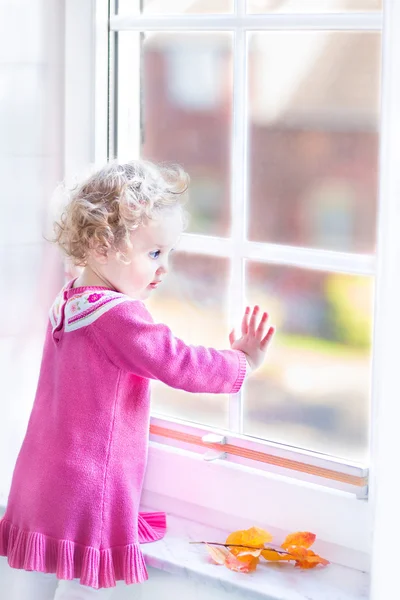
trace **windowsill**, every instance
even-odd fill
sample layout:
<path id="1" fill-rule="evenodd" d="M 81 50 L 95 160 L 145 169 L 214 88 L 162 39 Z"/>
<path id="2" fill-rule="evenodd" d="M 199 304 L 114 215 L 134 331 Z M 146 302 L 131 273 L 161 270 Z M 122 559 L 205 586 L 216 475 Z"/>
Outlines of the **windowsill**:
<path id="1" fill-rule="evenodd" d="M 235 573 L 222 566 L 215 565 L 209 560 L 206 548 L 202 545 L 190 545 L 189 541 L 224 541 L 228 534 L 223 531 L 173 516 L 167 516 L 168 529 L 165 538 L 155 543 L 141 545 L 148 566 L 174 574 L 194 581 L 201 581 L 223 589 L 227 592 L 240 592 L 248 598 L 267 600 L 367 600 L 369 596 L 369 576 L 365 573 L 337 565 L 331 565 L 325 568 L 317 568 L 313 570 L 302 571 L 291 564 L 269 564 L 263 561 L 254 573 L 248 574 Z"/>
<path id="2" fill-rule="evenodd" d="M 360 571 L 333 564 L 325 568 L 302 571 L 291 565 L 261 562 L 256 571 L 249 574 L 241 574 L 233 572 L 224 567 L 213 564 L 208 557 L 208 553 L 203 545 L 190 545 L 189 541 L 224 541 L 229 533 L 225 531 L 167 514 L 167 533 L 163 539 L 154 543 L 144 544 L 141 547 L 147 566 L 183 577 L 194 582 L 202 582 L 217 587 L 223 587 L 224 591 L 246 594 L 246 598 L 262 600 L 369 600 L 369 575 Z M 0 517 L 3 513 L 5 508 L 0 506 Z M 140 509 L 146 512 L 146 506 Z"/>
<path id="3" fill-rule="evenodd" d="M 368 502 L 359 500 L 352 494 L 284 476 L 234 464 L 227 460 L 204 461 L 203 455 L 165 445 L 151 442 L 142 497 L 143 506 L 151 507 L 152 511 L 161 511 L 225 531 L 231 531 L 256 526 L 267 529 L 276 541 L 283 540 L 289 533 L 302 530 L 313 531 L 317 536 L 316 551 L 333 563 L 363 571 L 369 571 L 370 563 L 370 506 Z"/>

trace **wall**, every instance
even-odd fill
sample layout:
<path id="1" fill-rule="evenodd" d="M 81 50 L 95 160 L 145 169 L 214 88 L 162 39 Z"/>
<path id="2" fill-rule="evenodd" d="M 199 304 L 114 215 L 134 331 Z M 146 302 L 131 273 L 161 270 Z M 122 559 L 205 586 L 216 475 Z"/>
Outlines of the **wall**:
<path id="1" fill-rule="evenodd" d="M 9 484 L 12 468 L 24 432 L 38 374 L 45 313 L 59 281 L 53 274 L 60 266 L 54 248 L 44 240 L 43 236 L 48 227 L 48 203 L 56 185 L 62 178 L 64 116 L 63 112 L 64 84 L 64 0 L 2 0 L 0 7 L 0 206 L 0 379 L 1 383 L 0 406 L 0 504 L 4 503 L 4 496 Z"/>

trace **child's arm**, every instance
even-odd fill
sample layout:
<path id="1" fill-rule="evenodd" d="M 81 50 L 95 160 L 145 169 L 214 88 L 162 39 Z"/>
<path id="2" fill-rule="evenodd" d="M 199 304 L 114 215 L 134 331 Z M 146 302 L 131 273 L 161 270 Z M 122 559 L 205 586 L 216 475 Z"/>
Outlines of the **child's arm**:
<path id="1" fill-rule="evenodd" d="M 108 357 L 117 367 L 143 377 L 160 380 L 172 387 L 194 392 L 221 393 L 235 393 L 240 390 L 246 373 L 247 362 L 245 353 L 237 349 L 219 351 L 215 349 L 188 345 L 174 335 L 166 325 L 154 323 L 150 314 L 141 302 L 127 301 L 113 307 L 88 327 Z"/>

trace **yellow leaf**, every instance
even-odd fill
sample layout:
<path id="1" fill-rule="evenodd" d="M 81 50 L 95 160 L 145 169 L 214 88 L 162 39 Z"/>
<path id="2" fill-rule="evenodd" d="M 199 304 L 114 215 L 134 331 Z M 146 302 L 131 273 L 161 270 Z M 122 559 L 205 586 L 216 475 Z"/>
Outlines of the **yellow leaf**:
<path id="1" fill-rule="evenodd" d="M 305 548 L 309 548 L 314 543 L 316 538 L 315 534 L 308 532 L 297 532 L 287 536 L 281 547 L 286 550 L 291 546 L 300 546 Z"/>
<path id="2" fill-rule="evenodd" d="M 224 547 L 213 546 L 206 543 L 206 547 L 212 559 L 215 563 L 220 565 L 224 565 L 225 563 L 226 558 L 229 553 L 229 551 Z"/>
<path id="3" fill-rule="evenodd" d="M 263 548 L 265 543 L 271 542 L 272 538 L 270 533 L 257 527 L 253 527 L 247 530 L 241 530 L 234 532 L 227 537 L 226 544 L 231 545 L 240 545 L 245 546 L 251 548 Z"/>
<path id="4" fill-rule="evenodd" d="M 277 561 L 287 561 L 294 560 L 294 557 L 293 557 L 288 554 L 284 554 L 272 549 L 266 549 L 261 552 L 261 554 L 266 560 L 274 562 Z"/>
<path id="5" fill-rule="evenodd" d="M 246 548 L 242 549 L 240 548 L 236 548 L 236 550 L 240 550 L 238 554 L 236 554 L 237 557 L 248 556 L 259 557 L 262 552 L 262 548 L 256 549 Z M 234 548 L 231 550 L 235 550 Z"/>

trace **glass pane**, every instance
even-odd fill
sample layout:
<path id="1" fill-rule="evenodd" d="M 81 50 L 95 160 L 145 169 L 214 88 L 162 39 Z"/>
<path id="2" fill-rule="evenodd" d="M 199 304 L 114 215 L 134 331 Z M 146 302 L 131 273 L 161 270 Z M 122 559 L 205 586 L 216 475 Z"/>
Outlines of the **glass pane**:
<path id="1" fill-rule="evenodd" d="M 297 268 L 250 263 L 247 266 L 247 298 L 250 303 L 258 303 L 270 313 L 271 321 L 277 326 L 277 332 L 263 367 L 248 379 L 245 388 L 245 433 L 257 437 L 351 460 L 364 461 L 368 459 L 368 446 L 373 279 L 365 277 L 325 273 Z"/>
<path id="2" fill-rule="evenodd" d="M 211 14 L 232 13 L 234 6 L 234 0 L 119 0 L 118 5 L 118 14 L 144 13 L 146 15 L 163 15 L 196 14 Z"/>
<path id="3" fill-rule="evenodd" d="M 226 321 L 226 297 L 229 279 L 229 260 L 182 253 L 175 253 L 172 258 L 171 271 L 164 283 L 148 303 L 149 309 L 156 320 L 167 324 L 175 334 L 189 344 L 209 346 L 217 348 L 229 348 L 228 325 Z M 170 388 L 159 382 L 153 382 L 152 403 L 153 410 L 161 414 L 202 424 L 224 428 L 228 428 L 228 395 L 192 394 Z"/>
<path id="4" fill-rule="evenodd" d="M 230 178 L 231 113 L 232 109 L 232 37 L 230 33 L 198 33 L 182 34 L 146 33 L 143 47 L 142 156 L 151 160 L 181 163 L 191 177 L 190 194 L 190 232 L 225 236 L 229 233 L 230 219 L 229 210 Z"/>
<path id="5" fill-rule="evenodd" d="M 356 12 L 375 11 L 382 10 L 382 0 L 247 0 L 247 11 L 250 13 L 271 13 L 275 12 L 282 13 L 326 13 L 349 12 Z"/>
<path id="6" fill-rule="evenodd" d="M 249 40 L 249 227 L 248 234 L 250 240 L 352 252 L 369 253 L 374 252 L 378 179 L 380 47 L 380 35 L 375 33 L 333 32 L 267 32 L 251 34 Z"/>

